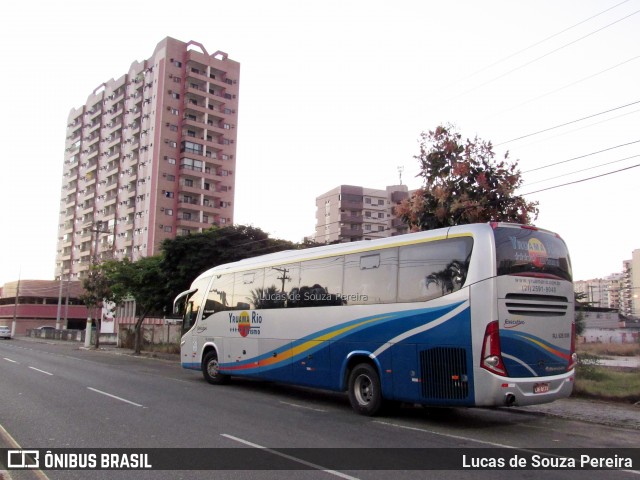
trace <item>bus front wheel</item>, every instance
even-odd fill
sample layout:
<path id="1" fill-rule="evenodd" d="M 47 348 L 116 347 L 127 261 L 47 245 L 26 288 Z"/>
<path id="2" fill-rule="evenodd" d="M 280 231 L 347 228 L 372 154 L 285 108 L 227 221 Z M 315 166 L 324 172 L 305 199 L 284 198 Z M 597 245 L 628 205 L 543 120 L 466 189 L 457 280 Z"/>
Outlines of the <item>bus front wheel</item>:
<path id="1" fill-rule="evenodd" d="M 203 375 L 206 381 L 211 384 L 222 384 L 228 382 L 229 378 L 227 375 L 224 375 L 219 372 L 219 364 L 217 355 L 216 351 L 213 350 L 208 353 L 205 356 L 202 363 L 202 369 Z"/>
<path id="2" fill-rule="evenodd" d="M 348 386 L 348 395 L 352 407 L 357 413 L 368 416 L 372 416 L 379 412 L 382 406 L 383 401 L 381 391 L 381 386 L 379 376 L 375 368 L 366 362 L 355 366 L 349 375 Z"/>

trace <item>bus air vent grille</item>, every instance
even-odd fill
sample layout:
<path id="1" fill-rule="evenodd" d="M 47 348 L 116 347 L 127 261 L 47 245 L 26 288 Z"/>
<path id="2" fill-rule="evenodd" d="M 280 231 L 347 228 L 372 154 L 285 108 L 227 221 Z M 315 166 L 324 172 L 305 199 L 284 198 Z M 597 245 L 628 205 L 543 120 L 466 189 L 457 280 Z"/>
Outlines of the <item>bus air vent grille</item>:
<path id="1" fill-rule="evenodd" d="M 509 313 L 513 315 L 542 316 L 566 316 L 569 302 L 566 297 L 549 295 L 521 294 L 510 294 L 506 294 L 506 306 Z"/>
<path id="2" fill-rule="evenodd" d="M 466 399 L 469 394 L 469 388 L 467 370 L 466 352 L 465 348 L 443 347 L 434 347 L 420 352 L 422 396 L 426 398 L 441 399 Z"/>

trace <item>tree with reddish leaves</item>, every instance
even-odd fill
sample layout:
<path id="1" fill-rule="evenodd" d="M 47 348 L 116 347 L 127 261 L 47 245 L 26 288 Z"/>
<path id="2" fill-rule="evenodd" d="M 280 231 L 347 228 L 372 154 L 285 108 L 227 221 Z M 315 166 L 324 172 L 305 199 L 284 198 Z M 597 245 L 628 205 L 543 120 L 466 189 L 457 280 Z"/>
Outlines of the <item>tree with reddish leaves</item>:
<path id="1" fill-rule="evenodd" d="M 420 134 L 420 154 L 414 157 L 420 162 L 420 172 L 417 176 L 423 177 L 425 185 L 396 208 L 396 214 L 406 222 L 413 231 L 428 230 L 456 225 L 482 222 L 499 221 L 528 224 L 538 216 L 538 202 L 528 202 L 513 192 L 522 185 L 521 173 L 516 162 L 509 162 L 507 151 L 502 160 L 496 160 L 492 144 L 477 137 L 463 141 L 462 136 L 450 126 L 439 126 L 433 131 Z"/>

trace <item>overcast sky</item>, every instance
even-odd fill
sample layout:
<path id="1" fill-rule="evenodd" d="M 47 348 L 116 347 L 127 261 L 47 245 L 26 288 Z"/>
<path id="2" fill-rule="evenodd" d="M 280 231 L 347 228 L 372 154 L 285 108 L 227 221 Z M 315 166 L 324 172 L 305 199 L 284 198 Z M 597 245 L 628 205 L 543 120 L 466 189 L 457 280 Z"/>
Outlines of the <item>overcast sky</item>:
<path id="1" fill-rule="evenodd" d="M 398 183 L 398 167 L 404 167 L 403 180 L 411 188 L 419 188 L 417 155 L 419 134 L 445 122 L 455 124 L 464 137 L 478 137 L 493 141 L 499 154 L 509 149 L 512 160 L 518 160 L 526 183 L 520 193 L 541 203 L 537 225 L 558 232 L 570 246 L 576 280 L 600 277 L 621 271 L 623 262 L 640 246 L 640 167 L 630 168 L 640 163 L 640 102 L 640 73 L 640 0 L 522 1 L 325 1 L 143 2 L 114 0 L 101 4 L 86 1 L 48 2 L 11 2 L 4 6 L 0 26 L 2 112 L 0 126 L 3 149 L 0 191 L 4 219 L 0 243 L 0 284 L 17 279 L 50 279 L 54 278 L 57 229 L 68 111 L 84 104 L 88 95 L 102 82 L 124 75 L 133 61 L 149 58 L 158 42 L 167 36 L 200 42 L 210 51 L 222 50 L 241 63 L 235 210 L 235 222 L 257 226 L 277 237 L 298 241 L 315 231 L 315 197 L 342 183 L 378 188 Z M 516 141 L 510 140 L 592 115 L 596 116 Z M 600 178 L 536 193 L 531 192 L 595 176 Z"/>

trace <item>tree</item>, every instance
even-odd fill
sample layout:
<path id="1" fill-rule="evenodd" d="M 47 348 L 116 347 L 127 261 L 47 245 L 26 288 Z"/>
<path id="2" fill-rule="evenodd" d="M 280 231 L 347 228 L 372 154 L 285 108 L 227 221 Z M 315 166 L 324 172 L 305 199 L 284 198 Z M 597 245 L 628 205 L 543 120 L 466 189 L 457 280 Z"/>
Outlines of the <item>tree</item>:
<path id="1" fill-rule="evenodd" d="M 439 126 L 434 130 L 420 135 L 420 154 L 414 157 L 419 161 L 421 170 L 417 176 L 423 177 L 425 185 L 397 207 L 396 212 L 414 231 L 431 229 L 478 222 L 503 221 L 527 224 L 538 216 L 537 202 L 527 202 L 523 197 L 513 194 L 522 184 L 521 174 L 516 162 L 508 162 L 508 151 L 502 160 L 496 162 L 492 144 L 476 137 L 462 142 L 462 136 L 451 126 Z"/>
<path id="2" fill-rule="evenodd" d="M 167 283 L 167 288 L 171 299 L 189 287 L 194 279 L 202 272 L 215 266 L 259 255 L 290 249 L 301 248 L 298 244 L 286 240 L 269 238 L 268 234 L 260 229 L 252 226 L 235 225 L 222 228 L 214 227 L 200 233 L 196 233 L 165 240 L 162 244 L 163 259 L 161 264 Z"/>
<path id="3" fill-rule="evenodd" d="M 134 352 L 140 355 L 142 344 L 142 335 L 141 330 L 143 321 L 151 314 L 162 315 L 170 306 L 172 299 L 167 287 L 167 279 L 161 267 L 162 255 L 144 257 L 132 263 L 128 258 L 120 261 L 111 261 L 103 263 L 101 267 L 105 269 L 107 277 L 111 286 L 112 296 L 120 301 L 128 297 L 132 297 L 136 300 L 137 316 L 134 331 Z"/>
<path id="4" fill-rule="evenodd" d="M 110 260 L 101 264 L 92 264 L 89 269 L 87 275 L 82 282 L 84 291 L 80 298 L 87 308 L 90 313 L 93 309 L 96 326 L 95 348 L 99 348 L 100 342 L 99 337 L 101 326 L 101 312 L 106 301 L 118 304 L 121 299 L 118 291 L 113 291 L 111 277 L 114 261 Z M 88 331 L 87 335 L 92 335 Z"/>

